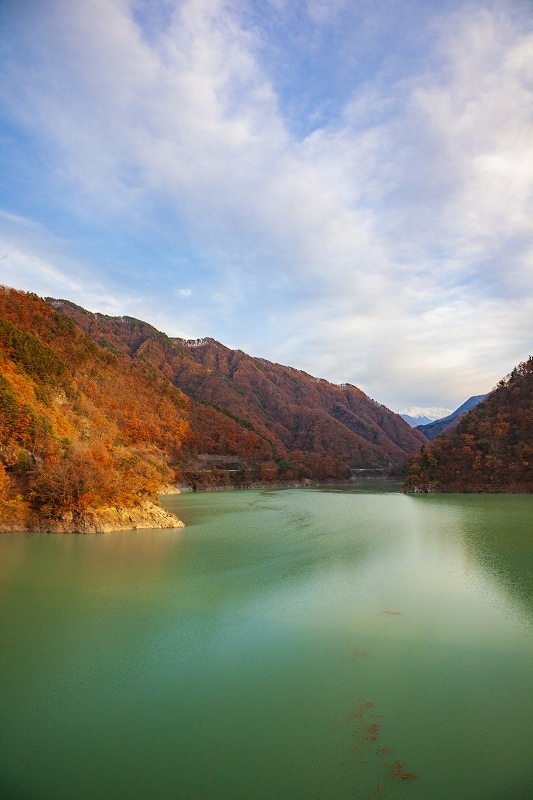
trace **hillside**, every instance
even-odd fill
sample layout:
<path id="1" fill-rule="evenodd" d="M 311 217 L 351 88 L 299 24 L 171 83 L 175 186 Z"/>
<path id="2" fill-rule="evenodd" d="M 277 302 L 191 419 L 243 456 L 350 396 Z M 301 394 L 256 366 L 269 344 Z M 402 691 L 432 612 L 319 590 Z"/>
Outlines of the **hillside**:
<path id="1" fill-rule="evenodd" d="M 153 503 L 155 492 L 174 476 L 167 462 L 180 458 L 184 441 L 191 435 L 186 417 L 187 398 L 167 381 L 161 379 L 141 363 L 119 357 L 99 347 L 66 316 L 55 311 L 37 296 L 0 287 L 0 524 L 2 529 L 82 530 L 89 532 L 131 527 L 178 527 L 182 523 Z"/>
<path id="2" fill-rule="evenodd" d="M 89 312 L 67 301 L 49 299 L 54 308 L 68 315 L 101 346 L 147 364 L 159 375 L 169 380 L 191 399 L 189 409 L 191 430 L 198 440 L 197 451 L 211 452 L 204 435 L 202 415 L 209 409 L 218 409 L 262 437 L 262 441 L 272 449 L 278 477 L 311 477 L 321 480 L 346 478 L 354 468 L 387 468 L 402 463 L 425 439 L 396 414 L 372 400 L 354 385 L 338 386 L 295 369 L 250 356 L 239 350 L 232 350 L 212 339 L 185 340 L 168 337 L 146 323 L 127 317 L 113 317 Z M 241 456 L 241 449 L 232 451 Z"/>
<path id="3" fill-rule="evenodd" d="M 533 357 L 515 368 L 507 380 L 500 381 L 497 388 L 461 418 L 457 426 L 423 447 L 410 461 L 404 489 L 409 492 L 533 492 Z"/>
<path id="4" fill-rule="evenodd" d="M 446 416 L 429 422 L 429 423 L 417 425 L 416 429 L 424 435 L 429 440 L 433 440 L 446 431 L 455 427 L 463 416 L 472 408 L 482 401 L 487 395 L 480 395 L 478 396 L 472 396 L 454 411 Z"/>

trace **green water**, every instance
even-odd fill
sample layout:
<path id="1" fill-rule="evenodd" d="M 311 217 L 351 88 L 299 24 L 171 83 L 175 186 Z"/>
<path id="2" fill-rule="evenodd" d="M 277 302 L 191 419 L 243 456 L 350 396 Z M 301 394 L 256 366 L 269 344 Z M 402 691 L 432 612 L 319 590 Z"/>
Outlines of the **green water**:
<path id="1" fill-rule="evenodd" d="M 4 800 L 332 800 L 381 797 L 420 800 L 530 800 L 533 795 L 533 496 L 413 496 L 331 490 L 233 491 L 168 497 L 164 502 L 188 523 L 184 531 L 137 531 L 94 536 L 3 534 L 0 538 L 0 797 Z"/>

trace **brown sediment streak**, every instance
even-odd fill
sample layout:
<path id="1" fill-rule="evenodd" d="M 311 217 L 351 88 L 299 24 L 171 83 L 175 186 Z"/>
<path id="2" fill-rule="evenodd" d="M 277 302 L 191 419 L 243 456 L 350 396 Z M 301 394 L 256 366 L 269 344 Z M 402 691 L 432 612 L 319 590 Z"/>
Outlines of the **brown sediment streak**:
<path id="1" fill-rule="evenodd" d="M 411 773 L 404 772 L 404 764 L 396 760 L 390 767 L 392 774 L 393 778 L 403 780 L 413 780 L 417 778 L 417 776 Z"/>
<path id="2" fill-rule="evenodd" d="M 387 615 L 402 615 L 402 612 L 389 610 L 387 609 L 382 612 L 382 614 Z"/>
<path id="3" fill-rule="evenodd" d="M 343 659 L 339 662 L 338 662 L 337 666 L 343 666 L 350 662 L 354 659 L 362 657 L 366 657 L 370 655 L 370 651 L 361 651 L 357 649 L 353 649 L 347 658 Z"/>
<path id="4" fill-rule="evenodd" d="M 369 713 L 377 704 L 366 700 L 347 719 L 348 726 L 355 722 L 353 733 L 350 735 L 355 738 L 352 748 L 360 764 L 368 764 L 368 758 L 373 753 L 377 756 L 389 755 L 393 749 L 389 746 L 380 746 L 379 742 L 380 734 L 380 724 L 369 719 L 375 720 L 384 718 L 383 714 Z M 405 763 L 398 761 L 390 762 L 382 761 L 382 774 L 373 792 L 374 796 L 381 796 L 396 780 L 411 781 L 418 779 L 416 775 L 405 770 Z M 402 613 L 389 611 L 385 613 L 398 614 Z M 342 763 L 343 767 L 347 762 L 346 758 Z"/>

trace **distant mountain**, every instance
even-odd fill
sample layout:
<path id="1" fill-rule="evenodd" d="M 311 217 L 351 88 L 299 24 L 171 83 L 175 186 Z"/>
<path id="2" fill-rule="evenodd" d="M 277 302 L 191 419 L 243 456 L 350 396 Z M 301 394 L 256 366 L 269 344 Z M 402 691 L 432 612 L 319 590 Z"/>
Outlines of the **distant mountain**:
<path id="1" fill-rule="evenodd" d="M 420 425 L 428 424 L 449 414 L 453 411 L 452 410 L 444 407 L 408 407 L 403 409 L 398 412 L 407 423 L 412 427 L 416 427 Z"/>
<path id="2" fill-rule="evenodd" d="M 400 415 L 411 427 L 415 428 L 419 425 L 428 423 L 432 421 L 429 417 L 421 415 L 421 416 L 414 417 L 404 413 L 400 413 Z"/>
<path id="3" fill-rule="evenodd" d="M 496 389 L 464 413 L 459 414 L 458 425 L 424 446 L 410 459 L 404 490 L 413 492 L 533 492 L 533 357 L 516 367 L 507 380 L 501 380 Z"/>
<path id="4" fill-rule="evenodd" d="M 427 424 L 421 424 L 415 427 L 428 439 L 433 440 L 445 431 L 455 427 L 458 423 L 461 417 L 465 415 L 469 410 L 484 400 L 487 395 L 481 395 L 477 396 L 472 396 L 453 412 L 443 418 L 437 419 Z"/>
<path id="5" fill-rule="evenodd" d="M 206 475 L 206 456 L 213 454 L 240 456 L 242 466 L 254 464 L 258 477 L 334 479 L 347 478 L 354 468 L 387 468 L 400 464 L 421 445 L 425 437 L 410 427 L 401 417 L 370 398 L 358 388 L 349 384 L 335 385 L 299 370 L 250 356 L 240 350 L 232 350 L 211 338 L 188 340 L 168 337 L 148 324 L 130 317 L 112 317 L 87 311 L 69 301 L 48 299 L 55 309 L 66 314 L 101 346 L 147 365 L 156 374 L 170 381 L 189 398 L 189 422 L 193 435 L 191 459 L 196 452 L 197 472 Z M 251 459 L 238 440 L 218 442 L 214 415 L 235 421 L 239 429 L 259 436 L 266 452 Z M 211 421 L 207 424 L 206 417 L 209 413 Z"/>

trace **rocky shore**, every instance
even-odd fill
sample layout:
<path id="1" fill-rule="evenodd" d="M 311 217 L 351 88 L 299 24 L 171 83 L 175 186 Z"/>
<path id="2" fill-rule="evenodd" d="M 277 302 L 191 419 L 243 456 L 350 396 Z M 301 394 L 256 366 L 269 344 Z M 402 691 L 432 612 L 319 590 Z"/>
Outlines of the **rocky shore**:
<path id="1" fill-rule="evenodd" d="M 89 509 L 82 513 L 76 514 L 69 512 L 58 518 L 44 518 L 32 511 L 22 518 L 18 517 L 0 520 L 0 532 L 23 531 L 90 534 L 99 533 L 105 533 L 122 530 L 176 528 L 183 528 L 184 524 L 179 518 L 163 509 L 160 505 L 148 500 L 143 500 L 133 508 L 105 507 Z"/>

